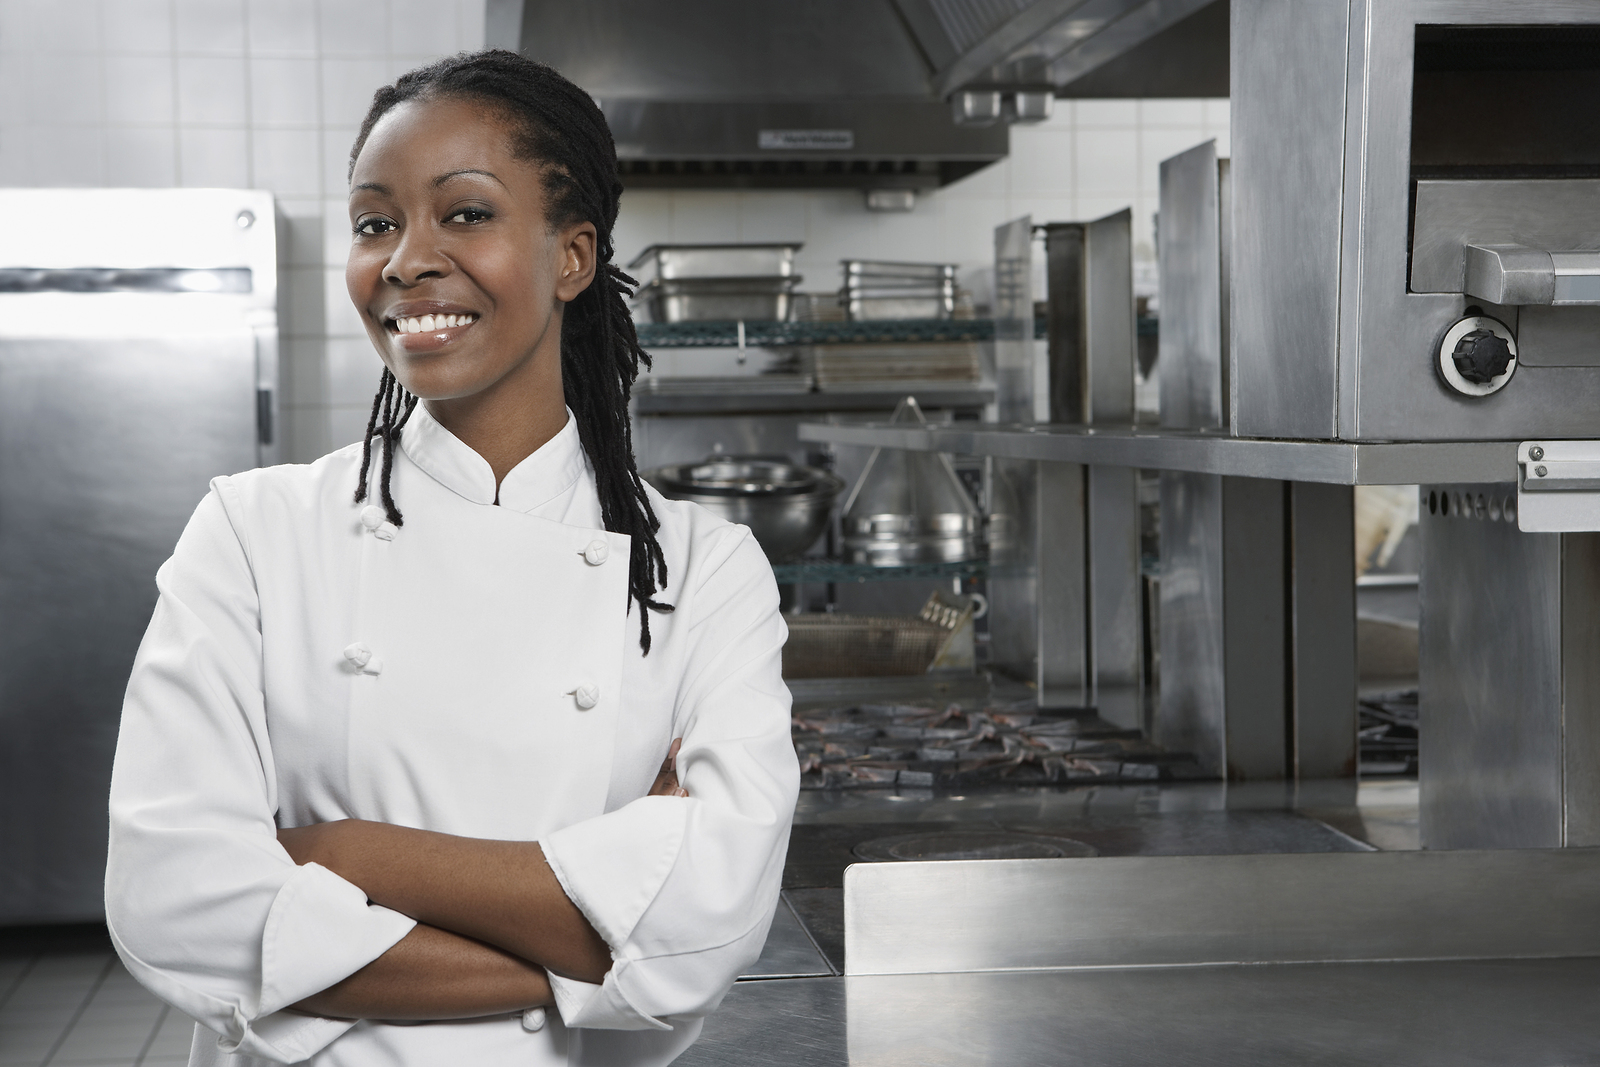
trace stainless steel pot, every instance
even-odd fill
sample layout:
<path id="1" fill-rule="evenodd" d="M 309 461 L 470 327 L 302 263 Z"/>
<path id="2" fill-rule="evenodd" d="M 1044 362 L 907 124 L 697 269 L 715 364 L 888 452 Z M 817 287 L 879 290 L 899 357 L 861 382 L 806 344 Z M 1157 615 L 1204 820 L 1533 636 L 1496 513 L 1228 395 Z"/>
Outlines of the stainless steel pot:
<path id="1" fill-rule="evenodd" d="M 833 474 L 814 468 L 771 460 L 711 457 L 699 463 L 663 466 L 642 473 L 642 477 L 668 498 L 695 502 L 727 520 L 748 526 L 768 557 L 774 563 L 792 559 L 804 553 L 825 530 L 832 507 L 845 484 Z"/>

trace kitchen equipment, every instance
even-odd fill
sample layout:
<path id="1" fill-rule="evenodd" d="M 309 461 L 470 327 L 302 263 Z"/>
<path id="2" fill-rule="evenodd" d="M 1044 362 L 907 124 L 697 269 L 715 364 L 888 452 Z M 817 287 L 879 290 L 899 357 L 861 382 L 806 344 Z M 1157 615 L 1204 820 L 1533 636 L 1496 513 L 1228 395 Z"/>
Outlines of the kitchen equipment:
<path id="1" fill-rule="evenodd" d="M 840 298 L 852 321 L 864 321 L 903 319 L 947 319 L 953 317 L 956 297 L 956 265 L 860 260 L 846 260 L 842 262 L 844 280 Z"/>
<path id="2" fill-rule="evenodd" d="M 814 378 L 819 388 L 829 390 L 868 387 L 880 388 L 889 383 L 897 383 L 901 389 L 915 388 L 913 383 L 958 381 L 977 382 L 981 376 L 979 344 L 975 342 L 927 342 L 900 344 L 836 344 L 807 346 L 801 349 L 799 359 L 800 369 Z"/>
<path id="3" fill-rule="evenodd" d="M 0 569 L 0 811 L 0 924 L 98 921 L 102 915 L 107 799 L 124 686 L 156 598 L 155 576 L 213 477 L 277 461 L 277 253 L 274 203 L 269 193 L 243 190 L 0 189 L 0 207 L 8 221 L 0 237 Z"/>
<path id="4" fill-rule="evenodd" d="M 794 274 L 795 255 L 804 244 L 796 242 L 768 244 L 659 244 L 649 246 L 628 264 L 629 271 L 637 273 L 648 268 L 651 275 L 640 280 L 703 278 L 726 278 L 738 276 L 786 277 Z"/>
<path id="5" fill-rule="evenodd" d="M 844 505 L 843 530 L 845 550 L 851 561 L 879 566 L 897 566 L 925 562 L 957 562 L 981 556 L 982 517 L 945 454 L 875 448 Z M 890 422 L 928 423 L 914 397 L 903 398 Z"/>
<path id="6" fill-rule="evenodd" d="M 816 541 L 826 527 L 833 503 L 845 485 L 839 478 L 823 470 L 769 459 L 712 456 L 699 463 L 664 466 L 647 471 L 641 475 L 666 497 L 695 502 L 726 519 L 749 527 L 771 562 L 783 562 L 803 554 Z"/>
<path id="7" fill-rule="evenodd" d="M 732 320 L 755 321 L 785 320 L 789 317 L 792 294 L 802 279 L 798 274 L 789 276 L 657 279 L 641 287 L 635 299 L 647 306 L 652 322 L 723 321 Z"/>
<path id="8" fill-rule="evenodd" d="M 914 675 L 927 673 L 953 632 L 939 623 L 916 616 L 886 616 L 837 613 L 808 613 L 786 617 L 790 633 L 783 650 L 783 674 L 785 678 L 830 678 Z"/>

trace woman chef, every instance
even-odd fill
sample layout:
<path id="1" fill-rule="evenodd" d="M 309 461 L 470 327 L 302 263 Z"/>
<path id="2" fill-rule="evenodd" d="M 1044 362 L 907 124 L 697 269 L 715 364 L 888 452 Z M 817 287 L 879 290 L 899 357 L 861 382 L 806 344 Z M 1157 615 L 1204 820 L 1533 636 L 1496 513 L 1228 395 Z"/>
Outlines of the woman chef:
<path id="1" fill-rule="evenodd" d="M 191 1064 L 445 1065 L 665 1064 L 687 1048 L 736 975 L 758 956 L 774 911 L 798 781 L 779 657 L 786 633 L 770 568 L 748 531 L 642 487 L 632 459 L 626 401 L 642 356 L 623 300 L 630 281 L 610 261 L 619 190 L 613 141 L 593 100 L 547 67 L 500 50 L 456 57 L 408 74 L 378 93 L 352 151 L 348 290 L 386 367 L 365 442 L 316 461 L 216 479 L 158 578 L 160 599 L 129 683 L 112 787 L 106 912 L 118 952 L 137 980 L 198 1023 Z"/>

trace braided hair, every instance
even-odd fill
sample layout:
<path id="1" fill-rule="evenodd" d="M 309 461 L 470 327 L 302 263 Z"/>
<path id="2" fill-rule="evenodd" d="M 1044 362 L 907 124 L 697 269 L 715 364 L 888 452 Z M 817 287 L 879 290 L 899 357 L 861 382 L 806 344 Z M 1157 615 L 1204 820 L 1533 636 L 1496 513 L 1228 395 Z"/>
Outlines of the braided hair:
<path id="1" fill-rule="evenodd" d="M 598 269 L 591 284 L 565 307 L 561 333 L 561 367 L 565 402 L 575 414 L 580 441 L 593 467 L 605 529 L 630 536 L 629 601 L 640 603 L 640 646 L 647 655 L 651 646 L 649 611 L 670 612 L 673 606 L 653 599 L 667 581 L 667 566 L 656 534 L 660 525 L 639 478 L 632 449 L 628 404 L 641 363 L 648 368 L 651 358 L 640 347 L 627 302 L 638 283 L 611 262 L 614 251 L 612 235 L 621 193 L 614 142 L 601 111 L 589 95 L 549 67 L 508 50 L 489 50 L 450 57 L 412 71 L 376 93 L 350 154 L 350 172 L 376 123 L 393 108 L 411 100 L 468 99 L 498 111 L 512 136 L 514 156 L 540 166 L 547 219 L 556 228 L 587 220 L 596 228 Z M 378 438 L 382 452 L 380 498 L 389 521 L 399 527 L 404 521 L 389 488 L 394 446 L 418 401 L 384 368 L 364 439 L 362 468 L 354 499 L 358 504 L 368 498 L 373 439 Z"/>

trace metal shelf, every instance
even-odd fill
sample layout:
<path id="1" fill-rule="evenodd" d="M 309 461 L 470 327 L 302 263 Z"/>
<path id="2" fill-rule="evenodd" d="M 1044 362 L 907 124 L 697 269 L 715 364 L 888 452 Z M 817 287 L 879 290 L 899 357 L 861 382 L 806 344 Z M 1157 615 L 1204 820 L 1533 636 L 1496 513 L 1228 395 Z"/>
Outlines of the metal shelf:
<path id="1" fill-rule="evenodd" d="M 639 415 L 822 412 L 890 412 L 905 395 L 915 395 L 924 409 L 980 409 L 994 400 L 994 388 L 976 383 L 950 382 L 906 383 L 816 392 L 802 379 L 790 390 L 769 388 L 740 391 L 731 378 L 701 386 L 681 380 L 644 378 L 633 394 L 634 411 Z"/>
<path id="2" fill-rule="evenodd" d="M 825 344 L 979 342 L 994 340 L 995 324 L 993 319 L 942 320 L 917 319 L 855 322 L 709 321 L 636 324 L 640 345 L 647 349 L 681 347 L 781 347 Z M 1048 336 L 1044 318 L 1035 320 L 1035 338 Z"/>
<path id="3" fill-rule="evenodd" d="M 985 576 L 990 572 L 987 559 L 948 563 L 929 563 L 890 567 L 853 563 L 837 560 L 801 560 L 795 562 L 773 565 L 775 580 L 781 584 L 806 582 L 813 583 L 844 583 L 888 580 L 969 578 Z"/>
<path id="4" fill-rule="evenodd" d="M 801 441 L 1088 464 L 1349 485 L 1372 484 L 1508 483 L 1517 480 L 1516 442 L 1496 441 L 1373 443 L 1235 438 L 1224 432 L 1088 427 L 1072 425 L 1018 425 L 961 423 L 924 427 L 880 424 L 844 425 L 805 423 L 798 430 Z"/>

